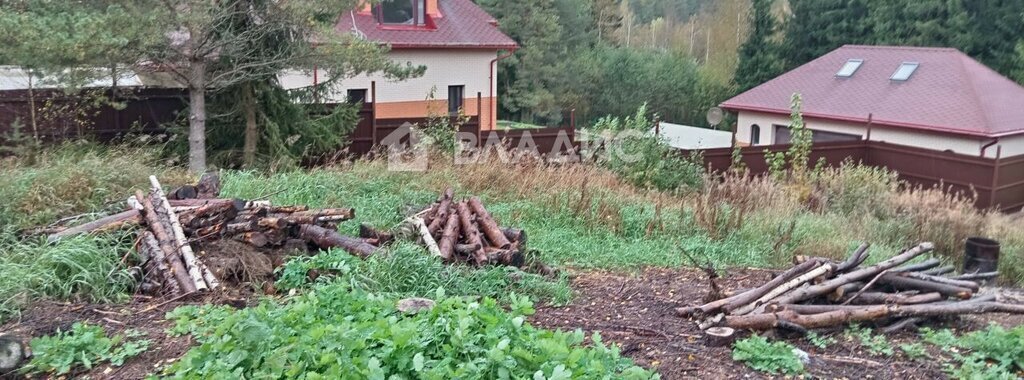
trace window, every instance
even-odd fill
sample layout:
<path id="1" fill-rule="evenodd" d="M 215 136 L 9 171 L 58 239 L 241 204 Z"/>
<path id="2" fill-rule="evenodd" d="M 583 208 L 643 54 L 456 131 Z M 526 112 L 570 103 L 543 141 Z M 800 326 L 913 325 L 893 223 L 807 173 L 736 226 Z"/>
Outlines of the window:
<path id="1" fill-rule="evenodd" d="M 857 141 L 862 140 L 861 135 L 815 130 L 811 130 L 812 142 L 816 143 L 848 141 Z M 788 144 L 792 143 L 792 129 L 787 125 L 779 125 L 774 125 L 775 133 L 775 139 L 774 144 Z"/>
<path id="2" fill-rule="evenodd" d="M 367 98 L 367 89 L 348 89 L 347 92 L 347 101 L 354 104 L 357 103 L 365 103 Z"/>
<path id="3" fill-rule="evenodd" d="M 425 0 L 384 0 L 374 8 L 375 15 L 379 23 L 383 24 L 400 25 L 425 25 Z"/>
<path id="4" fill-rule="evenodd" d="M 464 94 L 465 86 L 461 85 L 456 86 L 448 86 L 448 107 L 449 115 L 454 116 L 458 116 L 460 111 L 463 107 L 464 103 Z"/>
<path id="5" fill-rule="evenodd" d="M 859 68 L 863 62 L 863 59 L 850 59 L 844 64 L 836 74 L 837 77 L 851 77 Z"/>
<path id="6" fill-rule="evenodd" d="M 909 79 L 914 72 L 915 72 L 919 65 L 917 62 L 903 62 L 899 67 L 890 79 L 896 81 L 905 81 Z"/>
<path id="7" fill-rule="evenodd" d="M 756 124 L 755 124 L 751 126 L 750 144 L 753 145 L 758 145 L 760 142 L 760 127 Z"/>

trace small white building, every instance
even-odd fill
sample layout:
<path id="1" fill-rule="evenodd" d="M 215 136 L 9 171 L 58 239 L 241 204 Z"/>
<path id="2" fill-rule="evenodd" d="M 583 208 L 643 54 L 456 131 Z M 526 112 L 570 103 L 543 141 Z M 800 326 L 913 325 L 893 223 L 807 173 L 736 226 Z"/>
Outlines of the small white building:
<path id="1" fill-rule="evenodd" d="M 658 127 L 652 128 L 650 133 L 657 134 L 666 140 L 670 146 L 678 149 L 691 150 L 698 149 L 727 148 L 732 146 L 732 133 L 728 131 L 723 131 L 676 124 L 660 122 Z"/>
<path id="2" fill-rule="evenodd" d="M 742 145 L 763 145 L 789 143 L 790 104 L 793 93 L 802 94 L 804 123 L 813 133 L 814 141 L 837 141 L 867 139 L 962 154 L 995 157 L 998 148 L 1004 157 L 1024 154 L 1024 88 L 955 49 L 846 45 L 724 102 L 721 107 L 738 114 L 736 141 Z"/>

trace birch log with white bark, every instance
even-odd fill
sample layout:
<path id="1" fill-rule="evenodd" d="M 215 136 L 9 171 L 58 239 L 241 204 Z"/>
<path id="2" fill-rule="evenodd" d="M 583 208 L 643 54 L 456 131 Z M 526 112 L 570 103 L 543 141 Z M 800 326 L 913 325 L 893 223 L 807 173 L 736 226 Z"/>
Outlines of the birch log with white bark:
<path id="1" fill-rule="evenodd" d="M 150 176 L 151 189 L 166 211 L 171 227 L 173 237 L 180 252 L 189 274 L 195 283 L 197 290 L 216 289 L 219 283 L 213 275 L 205 276 L 187 239 L 181 226 L 177 216 L 163 192 L 162 186 L 156 176 Z"/>

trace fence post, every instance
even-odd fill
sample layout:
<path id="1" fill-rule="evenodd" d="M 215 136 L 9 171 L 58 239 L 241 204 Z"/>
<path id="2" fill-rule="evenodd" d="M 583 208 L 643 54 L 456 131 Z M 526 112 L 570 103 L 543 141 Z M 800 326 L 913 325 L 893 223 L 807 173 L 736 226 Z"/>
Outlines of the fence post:
<path id="1" fill-rule="evenodd" d="M 992 186 L 990 190 L 990 197 L 989 208 L 993 208 L 996 204 L 996 198 L 999 182 L 999 174 L 1001 163 L 1001 145 L 997 146 L 996 157 L 994 163 Z"/>
<path id="2" fill-rule="evenodd" d="M 574 108 L 570 110 L 570 126 L 574 131 L 576 127 L 576 114 L 575 116 L 576 109 Z"/>
<path id="3" fill-rule="evenodd" d="M 371 122 L 371 143 L 370 152 L 378 144 L 377 127 L 376 110 L 377 106 L 376 91 L 376 81 L 371 81 L 371 95 L 372 99 L 370 116 Z"/>
<path id="4" fill-rule="evenodd" d="M 482 110 L 482 92 L 477 92 L 477 116 L 478 120 L 476 130 L 477 149 L 482 146 L 481 137 L 482 126 L 484 125 Z M 488 115 L 488 125 L 493 125 L 491 122 L 492 118 L 497 115 Z"/>

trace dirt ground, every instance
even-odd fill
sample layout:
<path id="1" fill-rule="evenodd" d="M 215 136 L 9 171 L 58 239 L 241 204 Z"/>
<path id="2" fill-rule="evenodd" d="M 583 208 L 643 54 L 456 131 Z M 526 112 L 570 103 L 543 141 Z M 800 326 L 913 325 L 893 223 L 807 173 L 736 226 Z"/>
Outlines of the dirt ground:
<path id="1" fill-rule="evenodd" d="M 588 335 L 598 330 L 605 341 L 619 344 L 624 354 L 643 366 L 657 369 L 664 379 L 770 378 L 733 361 L 729 347 L 708 348 L 703 344 L 700 332 L 694 322 L 674 316 L 674 307 L 700 303 L 709 289 L 703 273 L 695 270 L 648 269 L 638 273 L 582 272 L 574 274 L 573 284 L 576 294 L 571 304 L 563 307 L 540 306 L 531 320 L 535 326 L 563 330 L 583 329 Z M 40 302 L 24 312 L 21 318 L 0 328 L 0 333 L 24 338 L 53 334 L 57 329 L 68 330 L 75 321 L 84 321 L 102 326 L 111 334 L 131 329 L 139 330 L 152 342 L 148 350 L 119 367 L 103 365 L 86 372 L 75 373 L 68 378 L 87 376 L 94 379 L 140 379 L 182 356 L 194 342 L 189 337 L 171 338 L 164 334 L 171 324 L 163 319 L 166 312 L 185 304 L 216 303 L 244 307 L 250 294 L 241 293 L 229 294 L 219 293 L 201 298 L 166 300 L 137 296 L 131 303 L 119 305 L 101 305 L 78 303 Z M 940 360 L 911 360 L 898 353 L 892 357 L 873 356 L 857 343 L 844 341 L 840 331 L 834 335 L 838 342 L 821 351 L 803 339 L 790 337 L 789 341 L 809 354 L 808 373 L 815 378 L 850 379 L 932 379 L 945 378 Z M 753 287 L 770 279 L 775 273 L 764 270 L 730 270 L 721 282 L 727 290 Z M 960 329 L 979 328 L 992 321 L 1009 327 L 1024 323 L 1024 316 L 995 315 L 947 321 L 933 326 Z M 889 337 L 894 345 L 915 340 L 916 335 L 910 331 Z M 942 357 L 940 352 L 932 350 L 933 357 Z"/>
<path id="2" fill-rule="evenodd" d="M 639 273 L 625 274 L 602 272 L 579 273 L 573 277 L 573 288 L 577 292 L 571 304 L 564 307 L 541 306 L 531 320 L 534 325 L 551 329 L 574 330 L 581 327 L 588 335 L 597 330 L 606 342 L 614 342 L 622 346 L 622 353 L 643 366 L 657 369 L 664 379 L 770 378 L 732 360 L 730 347 L 705 347 L 695 322 L 675 316 L 673 309 L 678 306 L 702 304 L 709 288 L 703 272 L 692 270 L 649 269 Z M 893 357 L 873 356 L 857 343 L 844 341 L 841 330 L 831 334 L 838 341 L 823 350 L 809 344 L 806 339 L 792 338 L 788 341 L 809 354 L 810 362 L 806 367 L 810 376 L 817 378 L 844 379 L 934 379 L 946 377 L 938 360 L 910 360 L 898 352 Z M 995 314 L 982 317 L 970 317 L 938 323 L 931 326 L 959 329 L 983 328 L 989 321 L 1011 327 L 1024 323 L 1024 316 Z M 764 283 L 776 274 L 769 270 L 731 270 L 721 283 L 726 290 L 751 288 Z M 917 336 L 912 332 L 902 332 L 889 338 L 893 345 L 915 341 Z M 937 349 L 930 352 L 933 357 L 943 356 Z"/>

